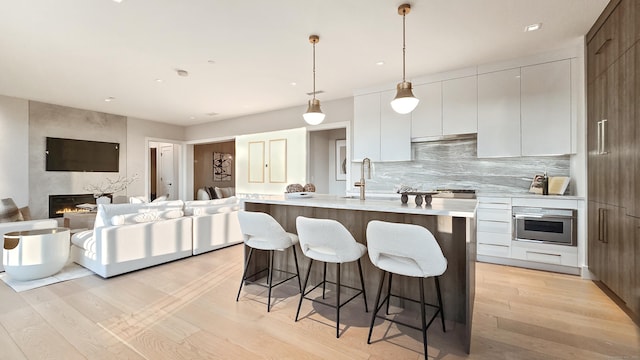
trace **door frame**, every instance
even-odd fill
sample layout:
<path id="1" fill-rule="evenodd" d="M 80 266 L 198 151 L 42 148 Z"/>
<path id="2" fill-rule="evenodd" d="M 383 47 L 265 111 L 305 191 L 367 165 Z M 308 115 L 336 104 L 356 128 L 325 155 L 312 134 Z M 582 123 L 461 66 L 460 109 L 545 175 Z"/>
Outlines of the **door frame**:
<path id="1" fill-rule="evenodd" d="M 145 137 L 145 155 L 144 178 L 145 197 L 149 198 L 151 189 L 150 184 L 151 179 L 150 168 L 151 161 L 150 158 L 150 142 L 172 144 L 175 146 L 174 151 L 174 161 L 177 161 L 177 174 L 174 174 L 174 182 L 177 177 L 178 185 L 176 188 L 176 194 L 178 199 L 189 200 L 184 197 L 187 195 L 185 188 L 186 178 L 186 157 L 185 142 L 169 139 L 149 137 Z M 177 199 L 168 199 L 172 201 Z"/>
<path id="2" fill-rule="evenodd" d="M 346 137 L 346 151 L 347 165 L 346 170 L 345 193 L 348 193 L 351 189 L 351 161 L 352 157 L 351 140 L 351 122 L 347 121 L 338 122 L 324 123 L 319 125 L 309 126 L 306 127 L 307 133 L 307 164 L 311 164 L 311 157 L 310 140 L 311 132 L 320 131 L 339 129 L 345 129 Z M 307 181 L 310 179 L 310 167 L 307 165 L 306 174 Z"/>

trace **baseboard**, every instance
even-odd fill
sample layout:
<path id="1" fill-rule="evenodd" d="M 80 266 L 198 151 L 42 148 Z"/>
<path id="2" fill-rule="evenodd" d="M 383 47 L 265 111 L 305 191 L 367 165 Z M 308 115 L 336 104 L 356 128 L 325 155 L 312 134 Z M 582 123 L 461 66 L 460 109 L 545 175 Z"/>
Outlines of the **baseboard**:
<path id="1" fill-rule="evenodd" d="M 603 283 L 597 280 L 593 280 L 594 284 L 595 284 L 622 310 L 627 314 L 636 325 L 640 327 L 640 314 L 635 313 L 627 306 L 625 301 L 624 301 Z"/>
<path id="2" fill-rule="evenodd" d="M 575 275 L 581 275 L 581 268 L 561 265 L 534 262 L 516 259 L 496 257 L 483 255 L 477 255 L 477 261 L 482 262 L 492 263 L 532 269 L 546 271 Z"/>

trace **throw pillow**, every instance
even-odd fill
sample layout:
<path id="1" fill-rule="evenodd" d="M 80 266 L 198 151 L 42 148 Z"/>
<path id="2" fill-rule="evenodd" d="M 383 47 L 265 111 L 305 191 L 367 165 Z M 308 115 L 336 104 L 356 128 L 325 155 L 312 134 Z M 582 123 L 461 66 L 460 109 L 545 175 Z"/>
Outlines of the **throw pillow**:
<path id="1" fill-rule="evenodd" d="M 5 222 L 9 222 L 22 221 L 24 220 L 21 213 L 19 209 L 11 198 L 0 199 L 0 223 Z"/>
<path id="2" fill-rule="evenodd" d="M 23 220 L 27 221 L 28 220 L 32 220 L 29 207 L 27 206 L 25 207 L 19 209 L 19 210 L 23 218 Z"/>
<path id="3" fill-rule="evenodd" d="M 207 187 L 207 190 L 210 196 L 210 200 L 217 199 L 218 199 L 217 195 L 215 191 L 214 187 Z"/>
<path id="4" fill-rule="evenodd" d="M 216 195 L 216 199 L 220 199 L 224 198 L 223 192 L 222 192 L 221 188 L 217 187 L 215 187 L 214 190 Z"/>
<path id="5" fill-rule="evenodd" d="M 182 210 L 169 210 L 165 211 L 154 211 L 130 214 L 116 215 L 111 218 L 111 225 L 125 225 L 158 221 L 162 220 L 173 219 L 181 217 L 184 215 Z"/>

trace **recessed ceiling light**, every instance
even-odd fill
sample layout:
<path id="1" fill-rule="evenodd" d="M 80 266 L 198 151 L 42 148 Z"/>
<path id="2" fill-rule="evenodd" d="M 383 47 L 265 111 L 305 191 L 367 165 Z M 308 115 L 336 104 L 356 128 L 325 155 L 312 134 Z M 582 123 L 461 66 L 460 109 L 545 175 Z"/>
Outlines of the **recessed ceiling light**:
<path id="1" fill-rule="evenodd" d="M 381 66 L 385 64 L 385 62 L 383 61 L 379 61 L 375 63 L 377 66 Z"/>
<path id="2" fill-rule="evenodd" d="M 210 64 L 214 64 L 217 62 L 215 60 L 211 59 L 210 58 L 207 62 Z"/>
<path id="3" fill-rule="evenodd" d="M 177 69 L 176 72 L 179 76 L 186 77 L 190 74 L 185 70 L 181 69 Z"/>
<path id="4" fill-rule="evenodd" d="M 115 97 L 108 97 L 103 100 L 106 102 L 111 102 L 115 100 Z"/>
<path id="5" fill-rule="evenodd" d="M 124 0 L 112 0 L 117 3 L 120 3 Z"/>
<path id="6" fill-rule="evenodd" d="M 164 81 L 162 79 L 158 78 L 154 80 L 156 81 L 154 82 L 161 83 Z"/>
<path id="7" fill-rule="evenodd" d="M 212 112 L 208 113 L 205 115 L 213 117 L 214 116 L 219 115 L 219 114 L 215 112 Z"/>
<path id="8" fill-rule="evenodd" d="M 197 118 L 194 116 L 190 116 L 189 118 L 190 120 L 194 120 Z"/>
<path id="9" fill-rule="evenodd" d="M 538 30 L 542 27 L 542 23 L 536 23 L 534 24 L 533 24 L 526 26 L 524 30 L 525 32 L 529 32 Z"/>
<path id="10" fill-rule="evenodd" d="M 298 84 L 295 82 L 290 82 L 291 87 L 292 86 L 296 86 Z"/>

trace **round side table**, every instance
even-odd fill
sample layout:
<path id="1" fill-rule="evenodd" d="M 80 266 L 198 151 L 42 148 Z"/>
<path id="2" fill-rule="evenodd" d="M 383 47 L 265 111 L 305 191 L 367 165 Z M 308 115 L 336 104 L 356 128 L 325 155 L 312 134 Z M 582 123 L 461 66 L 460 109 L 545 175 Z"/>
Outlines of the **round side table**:
<path id="1" fill-rule="evenodd" d="M 47 277 L 55 274 L 63 268 L 69 257 L 70 241 L 70 230 L 67 228 L 54 228 L 50 229 L 44 229 L 10 232 L 4 235 L 3 265 L 7 274 L 14 279 L 24 281 L 37 279 Z"/>

